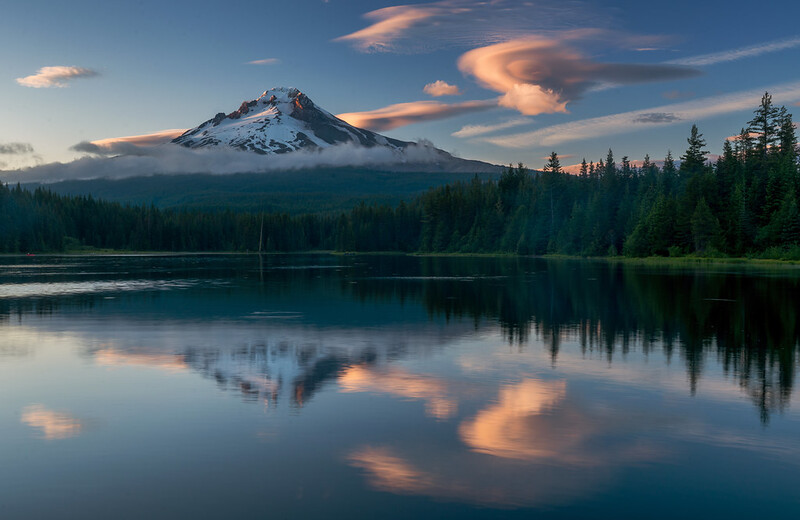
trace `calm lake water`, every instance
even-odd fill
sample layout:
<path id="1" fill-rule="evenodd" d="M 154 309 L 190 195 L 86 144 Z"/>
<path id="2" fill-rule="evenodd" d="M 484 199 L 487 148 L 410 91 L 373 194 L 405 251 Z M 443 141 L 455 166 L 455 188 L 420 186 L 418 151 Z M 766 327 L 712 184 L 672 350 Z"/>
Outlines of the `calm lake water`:
<path id="1" fill-rule="evenodd" d="M 800 270 L 728 266 L 667 268 L 568 260 L 318 256 L 61 257 L 0 257 L 0 519 L 201 518 L 638 518 L 800 518 L 800 399 L 797 388 L 800 329 Z"/>

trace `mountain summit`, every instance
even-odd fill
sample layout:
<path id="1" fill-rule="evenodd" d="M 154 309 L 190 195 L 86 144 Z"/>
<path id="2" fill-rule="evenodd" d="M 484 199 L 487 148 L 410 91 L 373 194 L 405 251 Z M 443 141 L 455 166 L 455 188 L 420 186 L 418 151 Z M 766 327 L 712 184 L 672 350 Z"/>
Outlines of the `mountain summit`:
<path id="1" fill-rule="evenodd" d="M 243 102 L 238 109 L 228 114 L 221 113 L 176 138 L 171 142 L 192 148 L 215 146 L 226 146 L 262 154 L 284 153 L 304 149 L 314 149 L 349 143 L 366 147 L 382 146 L 401 151 L 412 143 L 392 139 L 370 131 L 354 127 L 317 106 L 313 101 L 296 88 L 274 88 L 266 91 L 255 100 Z"/>

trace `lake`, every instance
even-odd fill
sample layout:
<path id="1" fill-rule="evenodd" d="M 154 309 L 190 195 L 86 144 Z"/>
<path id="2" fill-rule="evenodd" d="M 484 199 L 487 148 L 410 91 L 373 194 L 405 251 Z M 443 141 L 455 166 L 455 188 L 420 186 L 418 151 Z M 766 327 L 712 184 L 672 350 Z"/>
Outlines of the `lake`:
<path id="1" fill-rule="evenodd" d="M 800 355 L 800 269 L 735 265 L 655 266 L 572 260 L 309 255 L 217 256 L 0 257 L 0 515 L 4 520 L 38 518 L 416 518 L 798 518 L 800 510 L 800 405 L 796 381 Z"/>

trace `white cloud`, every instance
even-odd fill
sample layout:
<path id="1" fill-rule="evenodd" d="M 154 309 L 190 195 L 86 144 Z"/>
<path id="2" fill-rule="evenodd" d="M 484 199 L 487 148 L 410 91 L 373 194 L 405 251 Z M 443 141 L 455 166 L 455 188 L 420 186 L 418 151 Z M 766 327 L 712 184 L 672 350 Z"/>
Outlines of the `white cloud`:
<path id="1" fill-rule="evenodd" d="M 280 60 L 276 58 L 267 58 L 265 59 L 260 59 L 247 62 L 246 64 L 255 65 L 272 65 L 279 64 Z"/>
<path id="2" fill-rule="evenodd" d="M 645 128 L 658 127 L 672 125 L 682 121 L 694 121 L 723 114 L 754 109 L 765 91 L 770 91 L 774 104 L 795 102 L 800 99 L 800 82 L 793 82 L 693 101 L 639 110 L 559 124 L 528 132 L 504 136 L 483 138 L 480 140 L 507 148 L 523 148 L 533 146 L 553 146 L 563 143 L 639 131 Z M 669 118 L 652 118 L 652 114 L 670 114 Z"/>
<path id="3" fill-rule="evenodd" d="M 527 118 L 516 118 L 500 123 L 489 125 L 466 125 L 459 130 L 451 134 L 453 137 L 468 138 L 487 134 L 506 129 L 531 123 L 534 120 Z"/>
<path id="4" fill-rule="evenodd" d="M 746 58 L 759 56 L 768 53 L 775 52 L 796 47 L 800 47 L 800 37 L 795 37 L 738 48 L 720 52 L 701 55 L 673 60 L 666 62 L 670 64 L 690 66 L 704 66 L 733 61 Z"/>
<path id="5" fill-rule="evenodd" d="M 36 74 L 16 79 L 17 83 L 25 87 L 40 88 L 66 87 L 69 81 L 78 78 L 84 78 L 95 77 L 100 74 L 93 70 L 81 67 L 67 66 L 47 66 L 40 69 Z"/>
<path id="6" fill-rule="evenodd" d="M 441 163 L 443 154 L 429 143 L 421 141 L 400 151 L 385 147 L 375 147 L 369 148 L 348 144 L 308 151 L 298 151 L 274 155 L 262 155 L 250 152 L 221 148 L 190 149 L 179 145 L 165 144 L 154 146 L 138 146 L 129 142 L 109 143 L 105 151 L 89 143 L 83 143 L 74 147 L 79 150 L 107 154 L 120 154 L 113 157 L 86 156 L 68 163 L 52 163 L 15 170 L 0 171 L 0 179 L 4 182 L 54 182 L 70 179 L 82 179 L 105 178 L 114 179 L 159 174 L 186 174 L 199 173 L 216 174 L 255 173 L 282 170 L 298 170 L 319 167 L 360 166 L 377 166 L 385 164 L 412 163 Z"/>

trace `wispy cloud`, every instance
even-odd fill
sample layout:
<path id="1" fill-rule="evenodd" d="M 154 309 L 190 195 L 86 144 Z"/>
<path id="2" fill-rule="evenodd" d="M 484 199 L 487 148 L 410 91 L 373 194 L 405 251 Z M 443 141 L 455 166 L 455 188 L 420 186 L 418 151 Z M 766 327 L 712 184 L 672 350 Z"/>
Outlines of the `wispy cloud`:
<path id="1" fill-rule="evenodd" d="M 692 66 L 705 66 L 734 61 L 746 58 L 754 57 L 769 53 L 793 48 L 800 47 L 800 36 L 763 43 L 719 52 L 672 60 L 668 61 L 669 64 Z"/>
<path id="2" fill-rule="evenodd" d="M 450 135 L 462 138 L 468 138 L 491 133 L 531 123 L 534 120 L 527 118 L 517 118 L 495 124 L 487 125 L 467 125 Z"/>
<path id="3" fill-rule="evenodd" d="M 587 119 L 555 125 L 529 132 L 504 136 L 481 138 L 482 141 L 508 148 L 523 148 L 533 146 L 553 146 L 563 143 L 639 131 L 646 127 L 655 127 L 671 125 L 684 120 L 695 121 L 723 114 L 753 109 L 758 103 L 765 90 L 771 92 L 774 103 L 788 103 L 800 100 L 800 82 L 794 82 L 687 102 Z M 652 114 L 671 114 L 668 118 L 653 122 Z"/>
<path id="4" fill-rule="evenodd" d="M 246 64 L 253 65 L 272 65 L 279 64 L 280 60 L 276 58 L 267 58 L 265 59 L 260 59 L 247 62 Z"/>
<path id="5" fill-rule="evenodd" d="M 415 123 L 436 120 L 489 109 L 497 106 L 497 101 L 494 99 L 483 101 L 470 101 L 452 104 L 441 103 L 436 101 L 420 101 L 396 104 L 379 109 L 370 111 L 338 114 L 337 117 L 355 126 L 376 131 L 384 131 Z"/>
<path id="6" fill-rule="evenodd" d="M 461 92 L 458 86 L 449 84 L 441 79 L 425 85 L 423 89 L 424 92 L 434 97 L 461 95 Z"/>
<path id="7" fill-rule="evenodd" d="M 103 155 L 115 155 L 121 153 L 127 153 L 133 155 L 137 155 L 141 153 L 142 147 L 146 147 L 155 146 L 167 143 L 184 133 L 187 129 L 170 129 L 148 134 L 105 139 L 79 143 L 71 147 L 71 150 L 81 152 Z"/>
<path id="8" fill-rule="evenodd" d="M 5 143 L 0 143 L 0 156 L 4 160 L 0 160 L 0 171 L 8 168 L 12 169 L 21 166 L 41 163 L 41 158 L 35 151 L 31 144 L 22 142 L 9 142 Z"/>
<path id="9" fill-rule="evenodd" d="M 33 146 L 28 143 L 13 142 L 9 143 L 0 143 L 0 155 L 17 155 L 30 154 L 34 152 Z"/>
<path id="10" fill-rule="evenodd" d="M 635 123 L 656 124 L 678 122 L 676 121 L 681 121 L 681 118 L 673 113 L 663 112 L 650 112 L 646 113 L 643 113 L 635 118 L 633 121 Z"/>
<path id="11" fill-rule="evenodd" d="M 98 72 L 86 68 L 70 66 L 47 66 L 40 69 L 36 74 L 16 79 L 17 83 L 25 87 L 38 88 L 51 88 L 56 87 L 60 88 L 68 86 L 69 81 L 79 78 L 87 78 L 99 76 Z"/>
<path id="12" fill-rule="evenodd" d="M 598 27 L 608 22 L 609 17 L 591 7 L 591 3 L 575 0 L 541 0 L 535 3 L 525 0 L 495 0 L 478 2 L 473 0 L 442 0 L 436 2 L 388 7 L 372 11 L 363 16 L 372 23 L 363 29 L 341 37 L 334 40 L 350 43 L 361 52 L 386 52 L 409 53 L 424 52 L 451 45 L 473 46 L 499 42 L 543 30 L 552 31 L 561 29 L 574 28 L 576 19 L 584 19 L 591 13 L 592 22 Z"/>
<path id="13" fill-rule="evenodd" d="M 526 115 L 536 115 L 542 113 L 566 112 L 568 102 L 578 99 L 592 87 L 603 83 L 618 84 L 630 84 L 686 78 L 699 74 L 698 70 L 676 65 L 604 63 L 592 61 L 567 44 L 582 40 L 605 38 L 605 31 L 583 30 L 563 32 L 556 37 L 531 36 L 475 49 L 463 54 L 458 61 L 458 67 L 464 73 L 475 77 L 480 85 L 503 94 L 499 101 L 500 105 L 517 110 Z"/>

